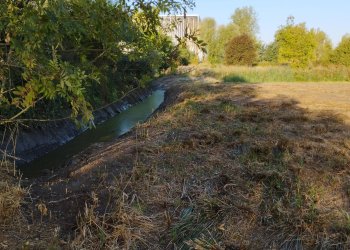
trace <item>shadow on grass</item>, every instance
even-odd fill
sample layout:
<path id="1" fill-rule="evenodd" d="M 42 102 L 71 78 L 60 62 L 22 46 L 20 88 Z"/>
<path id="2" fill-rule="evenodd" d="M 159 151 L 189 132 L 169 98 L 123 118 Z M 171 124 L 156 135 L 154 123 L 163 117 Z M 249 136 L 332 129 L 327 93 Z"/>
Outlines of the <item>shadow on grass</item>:
<path id="1" fill-rule="evenodd" d="M 196 249 L 300 249 L 331 248 L 348 249 L 350 233 L 349 204 L 350 128 L 340 117 L 328 112 L 310 112 L 298 106 L 298 101 L 281 96 L 273 99 L 259 99 L 256 91 L 257 85 L 245 84 L 204 84 L 194 83 L 175 87 L 176 91 L 168 91 L 171 100 L 165 110 L 145 124 L 141 125 L 121 141 L 110 144 L 102 144 L 96 149 L 79 156 L 81 160 L 73 168 L 89 166 L 88 170 L 76 176 L 65 173 L 52 180 L 39 182 L 32 187 L 33 197 L 43 202 L 52 215 L 50 219 L 41 216 L 37 210 L 34 217 L 47 223 L 54 223 L 65 230 L 62 237 L 68 239 L 76 228 L 76 241 L 81 242 L 81 248 L 94 245 L 101 246 L 98 232 L 104 231 L 103 246 L 111 245 L 123 248 L 125 244 L 136 249 L 142 248 L 165 249 L 169 246 L 182 249 L 192 248 Z M 95 222 L 75 225 L 75 217 L 89 207 L 89 213 Z M 123 220 L 120 211 L 126 214 L 130 212 L 135 216 Z M 121 228 L 131 234 L 118 234 L 117 228 Z"/>
<path id="2" fill-rule="evenodd" d="M 226 83 L 245 83 L 249 82 L 243 77 L 238 75 L 227 75 L 229 76 L 225 76 L 221 79 Z"/>
<path id="3" fill-rule="evenodd" d="M 187 194 L 197 210 L 193 212 L 191 222 L 185 226 L 181 219 L 173 228 L 173 240 L 177 242 L 193 242 L 192 248 L 202 238 L 214 237 L 211 242 L 226 242 L 224 247 L 258 249 L 274 247 L 283 249 L 320 248 L 330 248 L 335 245 L 344 249 L 349 248 L 350 222 L 347 212 L 348 206 L 350 154 L 350 128 L 340 117 L 329 112 L 310 112 L 298 106 L 298 101 L 282 96 L 271 99 L 259 99 L 256 93 L 256 85 L 203 85 L 186 88 L 185 93 L 186 99 L 180 99 L 183 105 L 178 107 L 173 113 L 174 128 L 169 131 L 169 143 L 177 143 L 182 150 L 163 155 L 164 166 L 171 166 L 178 169 L 177 175 L 171 175 L 176 179 L 197 180 L 186 186 Z M 217 228 L 221 226 L 225 229 L 221 232 Z M 206 228 L 202 232 L 198 232 L 198 228 Z M 175 231 L 180 224 L 181 231 Z M 186 110 L 187 116 L 183 115 Z"/>

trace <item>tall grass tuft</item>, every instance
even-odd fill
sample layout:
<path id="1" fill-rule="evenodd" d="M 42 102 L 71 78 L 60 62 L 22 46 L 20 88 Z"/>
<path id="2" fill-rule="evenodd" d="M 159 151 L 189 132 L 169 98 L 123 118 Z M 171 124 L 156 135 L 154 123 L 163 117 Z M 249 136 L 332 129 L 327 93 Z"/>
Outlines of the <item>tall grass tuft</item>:
<path id="1" fill-rule="evenodd" d="M 23 199 L 27 191 L 19 186 L 20 185 L 13 184 L 6 181 L 0 181 L 0 223 L 1 225 L 9 223 L 13 221 L 18 217 L 20 213 L 20 209 L 23 202 Z"/>

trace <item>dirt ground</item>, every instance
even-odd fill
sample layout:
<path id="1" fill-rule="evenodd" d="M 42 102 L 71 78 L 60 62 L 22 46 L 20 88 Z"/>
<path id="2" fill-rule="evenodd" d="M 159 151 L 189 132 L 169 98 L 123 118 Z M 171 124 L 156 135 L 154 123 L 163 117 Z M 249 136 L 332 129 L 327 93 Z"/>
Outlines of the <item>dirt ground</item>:
<path id="1" fill-rule="evenodd" d="M 168 89 L 165 103 L 155 116 L 126 135 L 113 142 L 94 145 L 72 159 L 71 163 L 53 176 L 45 177 L 21 184 L 29 191 L 24 197 L 19 215 L 13 217 L 12 223 L 7 222 L 0 227 L 0 248 L 9 249 L 17 248 L 38 249 L 56 248 L 71 249 L 311 249 L 346 249 L 350 247 L 350 211 L 349 207 L 350 149 L 350 83 L 287 83 L 237 84 L 223 83 L 218 79 L 206 77 L 170 76 L 158 80 L 158 84 Z"/>

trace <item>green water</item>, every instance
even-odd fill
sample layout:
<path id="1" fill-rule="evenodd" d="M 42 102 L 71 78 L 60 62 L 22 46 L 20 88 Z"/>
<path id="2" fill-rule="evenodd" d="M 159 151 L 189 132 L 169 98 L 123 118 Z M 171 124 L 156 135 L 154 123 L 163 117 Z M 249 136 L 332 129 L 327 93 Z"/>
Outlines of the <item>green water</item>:
<path id="1" fill-rule="evenodd" d="M 93 143 L 110 141 L 128 132 L 138 123 L 145 121 L 160 105 L 164 100 L 164 90 L 156 90 L 147 98 L 141 103 L 139 103 L 120 113 L 114 117 L 99 125 L 92 129 L 87 130 L 67 143 L 41 157 L 36 159 L 28 164 L 19 168 L 24 178 L 34 178 L 43 175 L 44 170 L 52 170 L 61 167 L 73 156 L 81 152 Z"/>

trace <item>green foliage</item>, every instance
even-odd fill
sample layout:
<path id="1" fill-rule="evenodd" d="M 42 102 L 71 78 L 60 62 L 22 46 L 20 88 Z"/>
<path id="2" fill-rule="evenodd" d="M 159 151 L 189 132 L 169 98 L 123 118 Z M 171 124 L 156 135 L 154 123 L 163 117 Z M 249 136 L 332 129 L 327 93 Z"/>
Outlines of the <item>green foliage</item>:
<path id="1" fill-rule="evenodd" d="M 309 66 L 315 59 L 315 54 L 316 44 L 315 35 L 306 28 L 305 24 L 300 24 L 294 25 L 293 19 L 289 19 L 286 26 L 281 27 L 277 32 L 275 36 L 276 41 L 278 46 L 278 62 L 282 64 L 287 64 L 293 67 L 299 67 L 303 68 Z"/>
<path id="2" fill-rule="evenodd" d="M 332 51 L 332 44 L 329 38 L 326 33 L 318 29 L 311 29 L 311 33 L 312 33 L 316 41 L 315 58 L 315 64 L 320 65 L 326 65 L 330 63 L 330 58 Z"/>
<path id="3" fill-rule="evenodd" d="M 200 34 L 200 38 L 209 44 L 213 43 L 214 39 L 215 41 L 216 31 L 216 21 L 212 18 L 205 18 L 201 21 L 199 30 Z"/>
<path id="4" fill-rule="evenodd" d="M 108 0 L 41 0 L 21 1 L 5 0 L 0 2 L 0 10 L 2 14 L 0 21 L 0 121 L 10 122 L 15 120 L 34 109 L 40 109 L 46 106 L 53 106 L 60 110 L 62 106 L 69 110 L 72 117 L 77 118 L 85 123 L 91 119 L 94 106 L 107 102 L 131 88 L 144 85 L 145 81 L 163 69 L 171 65 L 174 58 L 174 48 L 164 35 L 159 32 L 160 28 L 159 12 L 176 12 L 193 5 L 193 1 L 154 1 L 148 0 L 120 1 L 112 2 Z M 36 118 L 43 118 L 41 113 L 35 112 Z"/>
<path id="5" fill-rule="evenodd" d="M 215 20 L 211 18 L 206 18 L 202 21 L 200 29 L 200 36 L 207 44 L 207 52 L 208 50 L 207 58 L 210 63 L 215 64 L 223 63 L 225 60 L 225 48 L 228 42 L 233 39 L 233 38 L 242 34 L 247 34 L 255 40 L 256 34 L 259 29 L 257 22 L 256 13 L 252 7 L 244 7 L 246 8 L 236 9 L 232 17 L 232 22 L 226 25 L 222 25 L 217 27 Z"/>
<path id="6" fill-rule="evenodd" d="M 278 60 L 278 44 L 275 42 L 273 42 L 267 45 L 268 46 L 263 46 L 261 53 L 260 61 L 265 62 L 267 62 L 271 64 L 276 64 Z"/>
<path id="7" fill-rule="evenodd" d="M 210 43 L 208 45 L 208 50 L 209 52 L 208 57 L 208 61 L 213 64 L 222 63 L 224 62 L 225 52 L 225 47 L 228 42 L 233 38 L 239 35 L 239 34 L 238 30 L 236 26 L 232 24 L 227 24 L 229 25 L 223 25 L 219 27 L 218 28 L 216 32 L 216 36 L 214 40 Z"/>
<path id="8" fill-rule="evenodd" d="M 350 36 L 344 36 L 339 44 L 334 51 L 334 52 L 331 57 L 331 62 L 333 63 L 342 65 L 350 67 Z"/>
<path id="9" fill-rule="evenodd" d="M 215 44 L 216 38 L 217 33 L 216 35 L 217 30 L 216 21 L 212 18 L 206 18 L 201 21 L 201 22 L 199 30 L 200 36 L 201 39 L 207 43 L 207 53 L 209 60 L 210 62 L 211 60 L 211 59 L 216 52 L 216 42 Z"/>
<path id="10" fill-rule="evenodd" d="M 251 83 L 274 82 L 311 82 L 334 81 L 350 81 L 350 70 L 348 67 L 332 66 L 321 66 L 303 69 L 304 68 L 293 68 L 286 66 L 260 66 L 254 67 L 232 66 L 217 66 L 214 70 L 213 74 L 219 79 L 221 79 L 225 82 L 247 82 Z"/>
<path id="11" fill-rule="evenodd" d="M 238 27 L 240 33 L 242 34 L 246 34 L 252 37 L 253 38 L 255 38 L 257 33 L 259 32 L 259 26 L 257 20 L 257 15 L 253 7 L 245 7 L 241 8 L 237 8 L 231 18 L 232 19 L 232 23 Z"/>
<path id="12" fill-rule="evenodd" d="M 178 62 L 181 66 L 182 65 L 186 66 L 190 64 L 191 60 L 191 54 L 189 50 L 185 47 L 181 47 L 179 50 L 179 53 Z"/>
<path id="13" fill-rule="evenodd" d="M 257 58 L 257 49 L 253 39 L 248 35 L 244 34 L 233 38 L 226 46 L 225 53 L 225 60 L 226 64 L 235 65 L 247 65 L 251 66 L 256 62 Z"/>
<path id="14" fill-rule="evenodd" d="M 172 68 L 176 66 L 176 60 L 178 57 L 178 50 L 174 47 L 173 43 L 170 38 L 165 35 L 160 35 L 157 40 L 159 44 L 156 46 L 159 48 L 159 52 L 161 59 L 158 63 L 160 63 L 160 68 L 158 68 L 162 71 L 165 70 L 169 68 Z"/>

